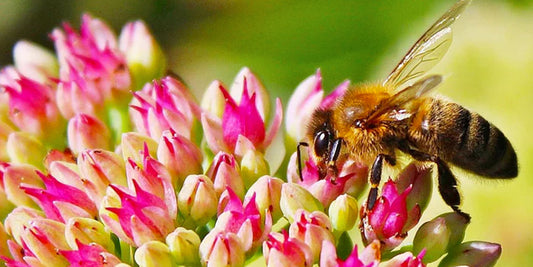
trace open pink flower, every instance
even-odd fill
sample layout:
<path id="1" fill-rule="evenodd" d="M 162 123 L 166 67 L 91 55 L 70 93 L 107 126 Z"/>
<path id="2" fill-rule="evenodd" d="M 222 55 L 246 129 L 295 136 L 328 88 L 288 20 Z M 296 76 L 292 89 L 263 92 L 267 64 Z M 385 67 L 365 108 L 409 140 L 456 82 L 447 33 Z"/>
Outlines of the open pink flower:
<path id="1" fill-rule="evenodd" d="M 165 202 L 161 198 L 142 189 L 134 179 L 133 184 L 135 193 L 131 193 L 127 190 L 114 185 L 109 185 L 116 193 L 120 199 L 120 207 L 106 207 L 106 210 L 115 214 L 118 218 L 118 222 L 110 215 L 104 212 L 100 212 L 103 223 L 122 240 L 136 247 L 140 246 L 146 242 L 154 240 L 164 241 L 165 237 L 174 230 L 174 217 L 172 217 Z"/>
<path id="2" fill-rule="evenodd" d="M 65 223 L 70 217 L 78 217 L 95 218 L 98 213 L 96 205 L 94 203 L 85 192 L 75 187 L 59 182 L 55 177 L 38 172 L 38 174 L 46 186 L 46 189 L 37 188 L 25 185 L 20 186 L 26 193 L 36 199 L 39 205 L 48 218 Z"/>
<path id="3" fill-rule="evenodd" d="M 16 72 L 7 73 L 8 70 L 3 70 L 0 74 L 2 82 L 0 86 L 4 88 L 9 97 L 9 118 L 17 127 L 23 131 L 31 133 L 40 139 L 49 141 L 58 139 L 62 141 L 64 135 L 63 131 L 66 124 L 65 120 L 61 116 L 55 102 L 54 91 L 51 87 L 28 78 Z"/>
<path id="4" fill-rule="evenodd" d="M 343 260 L 338 258 L 336 250 L 334 244 L 329 241 L 325 240 L 322 245 L 322 250 L 320 256 L 320 266 L 325 267 L 377 267 L 380 261 L 381 256 L 380 249 L 380 245 L 379 241 L 375 241 L 370 244 L 360 253 L 358 251 L 357 244 L 353 249 L 351 253 L 347 258 Z"/>
<path id="5" fill-rule="evenodd" d="M 367 210 L 365 204 L 361 210 L 361 225 L 360 225 L 362 236 L 366 243 L 371 242 L 376 239 L 382 241 L 382 250 L 391 250 L 400 244 L 407 235 L 407 231 L 416 225 L 421 216 L 420 206 L 418 204 L 408 211 L 406 200 L 412 189 L 411 185 L 401 193 L 398 192 L 396 183 L 389 179 L 383 187 L 381 195 L 376 202 L 375 206 L 371 210 Z"/>
<path id="6" fill-rule="evenodd" d="M 146 84 L 141 91 L 135 92 L 133 101 L 130 105 L 131 109 L 131 118 L 137 130 L 141 133 L 151 137 L 155 140 L 159 140 L 162 133 L 166 130 L 172 130 L 190 140 L 193 123 L 196 117 L 200 118 L 200 109 L 186 86 L 174 78 L 168 76 L 160 80 L 155 80 L 151 83 Z"/>
<path id="7" fill-rule="evenodd" d="M 368 167 L 350 160 L 341 163 L 338 176 L 334 177 L 330 174 L 326 175 L 322 180 L 320 177 L 317 166 L 311 158 L 304 162 L 302 166 L 302 177 L 299 176 L 296 152 L 291 157 L 287 171 L 288 180 L 299 184 L 305 188 L 310 192 L 326 207 L 339 196 L 346 193 L 356 197 L 364 190 L 367 183 Z"/>
<path id="8" fill-rule="evenodd" d="M 243 77 L 244 80 L 242 84 L 243 88 L 240 103 L 231 96 L 224 86 L 219 85 L 219 88 L 225 100 L 225 107 L 221 119 L 205 111 L 202 115 L 202 123 L 206 135 L 206 139 L 211 150 L 216 153 L 222 151 L 233 153 L 237 145 L 239 138 L 246 138 L 257 149 L 264 151 L 272 142 L 279 130 L 282 120 L 282 109 L 280 100 L 276 99 L 276 111 L 270 129 L 266 132 L 265 120 L 262 115 L 257 103 L 262 103 L 257 100 L 258 96 L 256 92 L 248 87 L 248 83 L 246 81 L 246 77 Z"/>
<path id="9" fill-rule="evenodd" d="M 313 111 L 318 108 L 329 108 L 334 104 L 338 97 L 342 96 L 349 87 L 350 83 L 349 81 L 345 81 L 336 87 L 329 95 L 324 98 L 324 91 L 322 85 L 322 78 L 320 70 L 318 69 L 315 74 L 307 78 L 299 84 L 291 96 L 287 106 L 287 113 L 291 116 L 287 116 L 285 123 L 288 136 L 295 142 L 305 139 L 305 132 Z"/>
<path id="10" fill-rule="evenodd" d="M 78 248 L 77 250 L 58 250 L 59 254 L 66 258 L 68 260 L 69 266 L 75 267 L 90 266 L 114 266 L 121 263 L 120 259 L 111 253 L 107 251 L 101 246 L 95 243 L 85 244 L 76 240 Z"/>
<path id="11" fill-rule="evenodd" d="M 255 194 L 248 200 L 246 205 L 244 205 L 236 194 L 229 188 L 224 192 L 220 198 L 218 218 L 215 227 L 211 232 L 213 233 L 220 232 L 231 232 L 237 234 L 241 240 L 246 252 L 251 252 L 261 244 L 267 237 L 272 225 L 272 220 L 269 212 L 266 213 L 264 221 L 262 219 L 255 200 Z"/>
<path id="12" fill-rule="evenodd" d="M 284 229 L 281 234 L 274 232 L 269 234 L 268 239 L 263 244 L 263 253 L 268 267 L 289 266 L 312 266 L 313 262 L 313 255 L 308 245 L 303 241 L 297 238 L 289 237 L 289 235 Z"/>
<path id="13" fill-rule="evenodd" d="M 121 91 L 125 92 L 130 89 L 131 82 L 131 78 L 129 74 L 124 55 L 119 51 L 116 36 L 108 26 L 100 20 L 86 14 L 83 15 L 79 33 L 74 30 L 69 24 L 65 23 L 62 30 L 56 28 L 50 35 L 54 42 L 59 59 L 60 71 L 60 83 L 72 81 L 71 73 L 78 72 L 85 81 L 92 84 L 89 88 L 98 89 L 94 92 L 101 94 L 103 99 L 111 99 L 115 91 Z"/>

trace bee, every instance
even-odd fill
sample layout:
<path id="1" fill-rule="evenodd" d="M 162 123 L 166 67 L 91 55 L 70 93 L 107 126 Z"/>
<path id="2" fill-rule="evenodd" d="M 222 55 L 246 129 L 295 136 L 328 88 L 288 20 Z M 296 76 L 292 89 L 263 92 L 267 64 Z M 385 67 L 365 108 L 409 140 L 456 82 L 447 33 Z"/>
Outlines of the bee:
<path id="1" fill-rule="evenodd" d="M 360 85 L 350 89 L 329 109 L 316 109 L 312 115 L 306 134 L 309 144 L 303 142 L 298 145 L 310 146 L 311 155 L 318 167 L 321 178 L 329 174 L 335 177 L 338 171 L 337 161 L 350 159 L 372 165 L 369 178 L 371 187 L 367 201 L 367 210 L 371 210 L 376 202 L 384 162 L 393 167 L 396 163 L 396 154 L 399 150 L 418 161 L 435 163 L 437 167 L 438 189 L 445 203 L 456 212 L 470 220 L 470 215 L 461 211 L 459 207 L 461 201 L 455 177 L 449 168 L 450 164 L 487 178 L 516 178 L 518 170 L 516 154 L 510 142 L 498 128 L 476 113 L 468 110 L 460 105 L 428 94 L 440 84 L 443 78 L 439 75 L 426 75 L 427 71 L 440 61 L 450 46 L 452 38 L 451 26 L 469 4 L 470 0 L 459 0 L 423 34 L 383 82 Z"/>

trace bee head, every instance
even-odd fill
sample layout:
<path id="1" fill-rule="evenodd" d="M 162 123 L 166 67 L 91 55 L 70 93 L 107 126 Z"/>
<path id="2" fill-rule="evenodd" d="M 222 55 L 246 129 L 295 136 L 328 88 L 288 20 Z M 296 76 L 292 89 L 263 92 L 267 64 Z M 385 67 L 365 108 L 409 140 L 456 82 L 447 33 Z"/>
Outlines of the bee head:
<path id="1" fill-rule="evenodd" d="M 337 138 L 331 119 L 331 111 L 325 110 L 316 110 L 312 117 L 308 136 L 309 140 L 313 140 L 311 146 L 312 151 L 314 155 L 315 161 L 318 167 L 320 177 L 323 178 L 330 171 L 336 175 L 337 170 L 335 162 L 339 156 L 342 140 L 343 139 Z"/>

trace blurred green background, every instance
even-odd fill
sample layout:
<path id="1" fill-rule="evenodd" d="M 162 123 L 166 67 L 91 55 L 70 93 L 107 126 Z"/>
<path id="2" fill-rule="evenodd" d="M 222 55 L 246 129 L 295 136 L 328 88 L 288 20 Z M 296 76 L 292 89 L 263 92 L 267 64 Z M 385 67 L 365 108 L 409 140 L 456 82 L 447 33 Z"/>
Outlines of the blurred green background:
<path id="1" fill-rule="evenodd" d="M 125 1 L 60 1 L 2 0 L 0 7 L 0 65 L 12 63 L 11 48 L 18 39 L 26 39 L 53 48 L 47 34 L 64 20 L 78 27 L 81 13 L 87 12 L 108 22 L 118 34 L 123 24 L 130 20 L 141 19 L 147 22 L 169 58 L 170 67 L 188 83 L 198 97 L 212 80 L 219 79 L 229 85 L 241 67 L 248 66 L 255 72 L 273 96 L 280 96 L 285 104 L 295 86 L 319 67 L 322 71 L 325 88 L 330 90 L 345 79 L 359 82 L 384 78 L 423 31 L 455 2 L 450 0 L 442 1 L 391 0 L 387 1 L 254 1 Z M 432 72 L 444 74 L 446 79 L 438 92 L 471 109 L 476 111 L 495 124 L 508 136 L 518 153 L 520 168 L 519 177 L 511 181 L 488 181 L 479 178 L 459 177 L 464 199 L 463 209 L 474 217 L 464 240 L 484 240 L 503 244 L 503 254 L 497 266 L 530 266 L 533 262 L 533 142 L 529 131 L 533 131 L 532 107 L 533 99 L 533 1 L 478 0 L 473 2 L 454 27 L 454 42 L 448 54 Z M 449 210 L 435 190 L 434 198 L 421 221 L 424 221 Z"/>

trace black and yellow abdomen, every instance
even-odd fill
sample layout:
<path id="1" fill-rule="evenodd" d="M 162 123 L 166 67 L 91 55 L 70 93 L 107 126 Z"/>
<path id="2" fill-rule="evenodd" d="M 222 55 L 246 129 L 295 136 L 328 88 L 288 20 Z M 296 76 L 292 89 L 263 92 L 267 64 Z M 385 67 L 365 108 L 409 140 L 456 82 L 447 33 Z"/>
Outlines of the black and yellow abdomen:
<path id="1" fill-rule="evenodd" d="M 516 154 L 510 142 L 499 129 L 478 114 L 470 111 L 457 104 L 439 99 L 426 98 L 419 102 L 410 123 L 409 132 L 409 141 L 410 145 L 422 152 L 439 157 L 448 162 L 479 175 L 490 178 L 509 178 L 516 177 L 518 171 Z"/>

